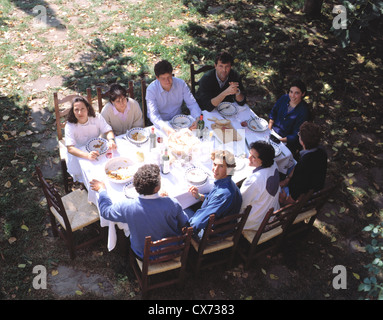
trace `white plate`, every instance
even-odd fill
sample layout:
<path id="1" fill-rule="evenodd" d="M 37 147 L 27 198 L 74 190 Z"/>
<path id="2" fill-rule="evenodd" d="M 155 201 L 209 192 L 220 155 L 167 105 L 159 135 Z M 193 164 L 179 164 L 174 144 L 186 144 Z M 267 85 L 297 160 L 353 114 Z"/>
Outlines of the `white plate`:
<path id="1" fill-rule="evenodd" d="M 113 158 L 107 161 L 105 165 L 105 172 L 108 180 L 112 182 L 119 183 L 126 183 L 133 180 L 133 177 L 136 172 L 138 168 L 131 159 L 124 157 L 116 157 L 118 158 Z"/>
<path id="2" fill-rule="evenodd" d="M 204 184 L 207 181 L 208 177 L 207 173 L 202 169 L 198 167 L 193 167 L 188 169 L 187 169 L 185 173 L 185 179 L 191 184 L 196 186 L 200 186 Z"/>
<path id="3" fill-rule="evenodd" d="M 86 145 L 86 150 L 89 152 L 94 151 L 98 151 L 100 155 L 104 154 L 107 152 L 108 148 L 108 142 L 106 139 L 102 138 L 93 138 L 89 140 Z"/>
<path id="4" fill-rule="evenodd" d="M 190 118 L 186 115 L 181 114 L 174 116 L 171 120 L 171 125 L 174 127 L 179 129 L 184 128 L 188 128 L 191 126 L 192 122 Z"/>
<path id="5" fill-rule="evenodd" d="M 246 163 L 249 160 L 246 158 L 240 158 L 236 157 L 235 159 L 236 163 L 235 171 L 239 171 L 243 169 L 244 168 Z"/>
<path id="6" fill-rule="evenodd" d="M 226 116 L 232 116 L 237 114 L 238 113 L 238 109 L 237 106 L 229 102 L 222 102 L 217 106 L 217 110 L 221 115 Z"/>
<path id="7" fill-rule="evenodd" d="M 133 185 L 133 181 L 129 181 L 124 187 L 123 190 L 126 197 L 129 198 L 133 199 L 138 197 L 139 194 L 137 192 L 134 186 Z"/>
<path id="8" fill-rule="evenodd" d="M 257 117 L 256 118 L 248 120 L 247 122 L 248 126 L 247 127 L 251 130 L 255 132 L 261 132 L 267 130 L 268 126 L 268 122 L 265 119 Z"/>
<path id="9" fill-rule="evenodd" d="M 279 145 L 273 142 L 271 140 L 270 143 L 273 147 L 275 151 L 275 157 L 279 156 L 281 154 L 281 150 L 279 146 L 277 146 Z"/>
<path id="10" fill-rule="evenodd" d="M 142 128 L 136 127 L 138 128 L 133 128 L 127 131 L 126 136 L 128 140 L 134 144 L 135 144 L 139 145 L 144 143 L 148 140 L 149 136 L 148 132 L 143 128 Z"/>

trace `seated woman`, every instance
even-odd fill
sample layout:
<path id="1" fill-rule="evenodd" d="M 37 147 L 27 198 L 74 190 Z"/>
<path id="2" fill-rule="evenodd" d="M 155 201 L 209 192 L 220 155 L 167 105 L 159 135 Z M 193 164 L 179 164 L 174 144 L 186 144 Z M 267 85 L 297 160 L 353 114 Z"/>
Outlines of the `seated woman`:
<path id="1" fill-rule="evenodd" d="M 128 97 L 127 92 L 125 88 L 118 84 L 112 84 L 109 90 L 109 102 L 102 108 L 101 114 L 105 119 L 107 123 L 111 126 L 115 134 L 118 135 L 124 134 L 132 128 L 137 127 L 144 127 L 144 121 L 142 112 L 140 107 L 137 101 Z"/>
<path id="2" fill-rule="evenodd" d="M 283 138 L 279 140 L 287 144 L 287 146 L 294 155 L 300 148 L 298 137 L 298 132 L 301 124 L 309 119 L 309 109 L 307 104 L 303 99 L 306 93 L 306 85 L 300 80 L 294 80 L 290 85 L 289 93 L 280 97 L 273 107 L 270 113 L 269 130 L 274 129 L 275 132 Z"/>
<path id="3" fill-rule="evenodd" d="M 279 185 L 280 181 L 278 168 L 274 160 L 275 154 L 274 148 L 268 143 L 264 141 L 258 141 L 250 144 L 249 157 L 249 166 L 254 167 L 252 174 L 246 178 L 242 184 L 240 189 L 243 201 L 241 211 L 242 213 L 249 204 L 252 208 L 245 225 L 243 229 L 253 230 L 257 230 L 262 222 L 267 212 L 270 208 L 279 209 L 279 193 L 280 189 Z"/>
<path id="4" fill-rule="evenodd" d="M 68 172 L 73 177 L 74 181 L 83 182 L 81 176 L 81 169 L 76 158 L 77 157 L 88 159 L 94 161 L 99 155 L 99 151 L 94 151 L 89 152 L 79 149 L 83 146 L 92 138 L 98 137 L 104 133 L 109 142 L 107 146 L 111 149 L 117 149 L 114 139 L 115 137 L 111 127 L 106 122 L 104 118 L 100 114 L 96 114 L 93 108 L 85 98 L 77 97 L 73 100 L 72 105 L 67 117 L 67 123 L 65 127 L 65 142 L 68 153 L 68 160 L 67 164 L 68 168 Z"/>
<path id="5" fill-rule="evenodd" d="M 285 180 L 281 181 L 280 185 L 282 189 L 280 196 L 280 204 L 284 205 L 295 202 L 301 194 L 305 193 L 312 189 L 316 192 L 324 188 L 327 169 L 327 155 L 325 150 L 319 146 L 321 135 L 321 128 L 316 124 L 309 122 L 305 122 L 300 126 L 299 137 L 299 141 L 303 148 L 300 152 L 300 159 L 292 171 Z"/>

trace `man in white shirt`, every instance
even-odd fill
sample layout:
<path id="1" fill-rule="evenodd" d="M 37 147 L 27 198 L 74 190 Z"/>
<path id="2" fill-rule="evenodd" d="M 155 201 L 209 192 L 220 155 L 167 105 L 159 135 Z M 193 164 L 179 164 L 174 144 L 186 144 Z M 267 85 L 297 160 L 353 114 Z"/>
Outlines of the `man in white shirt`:
<path id="1" fill-rule="evenodd" d="M 190 114 L 195 120 L 189 129 L 195 129 L 198 118 L 201 114 L 201 110 L 185 81 L 172 75 L 173 69 L 170 63 L 166 60 L 162 60 L 155 65 L 154 70 L 157 79 L 149 85 L 146 92 L 146 99 L 148 111 L 148 116 L 154 126 L 162 130 L 169 135 L 175 131 L 168 123 L 174 116 L 182 113 L 181 105 L 184 101 L 190 112 Z"/>
<path id="2" fill-rule="evenodd" d="M 279 181 L 280 183 L 278 167 L 274 161 L 275 152 L 273 147 L 268 143 L 264 141 L 258 141 L 250 144 L 249 165 L 255 168 L 253 172 L 243 183 L 240 189 L 243 201 L 242 203 L 241 212 L 245 210 L 248 205 L 252 205 L 252 208 L 244 228 L 248 230 L 257 230 L 262 222 L 267 212 L 270 208 L 274 208 L 274 211 L 280 209 L 279 200 Z"/>

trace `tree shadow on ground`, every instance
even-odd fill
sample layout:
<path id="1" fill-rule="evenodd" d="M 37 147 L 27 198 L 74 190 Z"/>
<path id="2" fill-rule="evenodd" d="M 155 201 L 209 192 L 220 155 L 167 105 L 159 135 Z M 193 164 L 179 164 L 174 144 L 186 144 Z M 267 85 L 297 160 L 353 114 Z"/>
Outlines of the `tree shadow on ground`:
<path id="1" fill-rule="evenodd" d="M 86 96 L 86 89 L 91 88 L 94 95 L 98 86 L 105 89 L 114 83 L 119 83 L 127 87 L 130 80 L 134 80 L 134 98 L 140 103 L 142 102 L 140 81 L 148 74 L 147 66 L 141 65 L 137 68 L 133 67 L 134 59 L 128 56 L 124 55 L 125 47 L 121 42 L 110 46 L 104 41 L 96 38 L 90 45 L 90 51 L 82 54 L 78 62 L 70 63 L 69 68 L 73 70 L 73 74 L 64 78 L 64 85 Z M 146 79 L 147 84 L 152 79 Z M 129 70 L 134 68 L 134 72 Z"/>

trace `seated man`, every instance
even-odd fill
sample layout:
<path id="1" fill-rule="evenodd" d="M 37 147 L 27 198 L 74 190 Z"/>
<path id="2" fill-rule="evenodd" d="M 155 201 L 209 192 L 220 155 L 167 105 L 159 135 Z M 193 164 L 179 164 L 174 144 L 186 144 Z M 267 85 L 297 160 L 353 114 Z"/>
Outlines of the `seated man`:
<path id="1" fill-rule="evenodd" d="M 196 98 L 199 105 L 201 106 L 202 110 L 213 111 L 222 101 L 231 102 L 236 102 L 240 105 L 244 105 L 246 101 L 246 97 L 245 90 L 242 84 L 239 74 L 234 70 L 232 68 L 234 61 L 233 57 L 229 53 L 223 52 L 215 58 L 215 69 L 210 70 L 203 75 L 199 82 L 199 87 L 196 93 Z"/>
<path id="2" fill-rule="evenodd" d="M 167 122 L 173 118 L 174 116 L 183 113 L 181 108 L 184 101 L 191 115 L 195 120 L 190 128 L 191 130 L 196 128 L 196 124 L 201 114 L 201 110 L 185 81 L 179 78 L 173 77 L 172 73 L 173 69 L 171 64 L 167 60 L 162 60 L 155 65 L 154 70 L 157 79 L 149 85 L 146 92 L 146 99 L 148 110 L 148 116 L 152 123 L 158 128 L 162 130 L 169 135 L 175 131 Z"/>
<path id="3" fill-rule="evenodd" d="M 205 228 L 208 222 L 209 216 L 214 213 L 217 218 L 222 218 L 231 214 L 238 214 L 241 207 L 242 201 L 241 193 L 231 177 L 234 173 L 234 169 L 236 165 L 234 155 L 227 151 L 223 151 L 219 150 L 212 153 L 213 166 L 212 171 L 215 179 L 214 187 L 207 196 L 199 193 L 197 187 L 193 186 L 189 190 L 195 198 L 203 201 L 201 208 L 194 213 L 189 208 L 185 210 L 189 217 L 189 222 L 196 234 Z"/>
<path id="4" fill-rule="evenodd" d="M 301 194 L 306 193 L 312 189 L 316 192 L 324 188 L 327 169 L 327 155 L 325 150 L 319 146 L 321 135 L 321 130 L 319 126 L 311 122 L 306 121 L 300 126 L 299 137 L 299 141 L 303 148 L 300 152 L 300 159 L 292 171 L 281 183 L 282 190 L 280 196 L 280 201 L 281 205 L 295 202 Z"/>
<path id="5" fill-rule="evenodd" d="M 138 198 L 125 200 L 117 203 L 112 203 L 105 189 L 105 183 L 93 179 L 90 183 L 92 189 L 99 192 L 99 210 L 102 217 L 110 221 L 127 223 L 130 230 L 130 238 L 132 250 L 139 258 L 143 259 L 145 237 L 151 235 L 153 241 L 182 234 L 182 228 L 187 225 L 188 219 L 181 206 L 177 200 L 167 197 L 161 197 L 158 193 L 161 186 L 161 178 L 159 166 L 152 164 L 148 164 L 139 168 L 133 179 L 133 184 L 139 195 Z"/>
<path id="6" fill-rule="evenodd" d="M 244 180 L 240 189 L 243 199 L 241 211 L 244 211 L 247 206 L 251 204 L 252 208 L 244 228 L 245 229 L 257 230 L 262 222 L 268 210 L 273 207 L 275 211 L 280 208 L 279 203 L 279 172 L 276 163 L 274 162 L 275 152 L 274 148 L 268 143 L 264 141 L 258 141 L 250 144 L 249 157 L 249 166 L 255 167 L 252 174 Z"/>
<path id="7" fill-rule="evenodd" d="M 112 84 L 109 90 L 109 102 L 102 108 L 101 114 L 109 125 L 111 126 L 115 134 L 118 135 L 125 134 L 129 129 L 137 127 L 144 127 L 144 122 L 142 112 L 140 107 L 137 101 L 128 97 L 127 92 L 125 88 L 118 84 Z"/>

